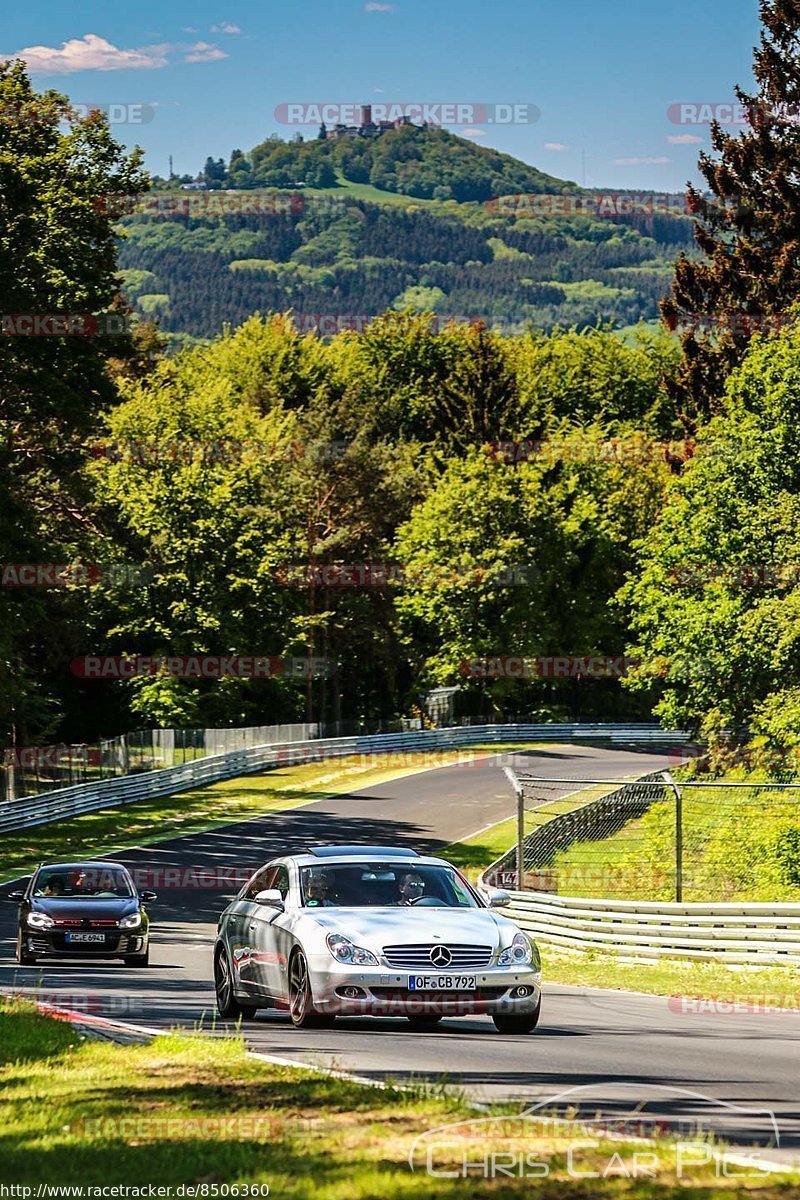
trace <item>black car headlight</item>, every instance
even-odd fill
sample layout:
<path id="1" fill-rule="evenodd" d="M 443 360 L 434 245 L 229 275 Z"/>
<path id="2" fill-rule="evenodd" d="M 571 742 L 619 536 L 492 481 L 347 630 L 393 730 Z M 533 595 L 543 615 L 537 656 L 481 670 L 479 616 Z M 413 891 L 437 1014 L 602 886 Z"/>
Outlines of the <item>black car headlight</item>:
<path id="1" fill-rule="evenodd" d="M 44 930 L 51 929 L 54 925 L 53 919 L 45 913 L 33 911 L 27 915 L 27 924 L 30 928 L 38 930 Z"/>
<path id="2" fill-rule="evenodd" d="M 120 919 L 119 926 L 122 929 L 131 929 L 138 928 L 142 923 L 141 913 L 136 912 Z"/>

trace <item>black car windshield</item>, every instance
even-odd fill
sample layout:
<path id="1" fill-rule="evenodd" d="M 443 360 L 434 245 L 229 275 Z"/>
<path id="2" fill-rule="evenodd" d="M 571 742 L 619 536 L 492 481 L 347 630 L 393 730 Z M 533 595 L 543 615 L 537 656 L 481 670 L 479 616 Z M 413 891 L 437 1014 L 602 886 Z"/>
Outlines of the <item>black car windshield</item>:
<path id="1" fill-rule="evenodd" d="M 135 895 L 130 877 L 119 868 L 102 866 L 83 867 L 77 865 L 43 868 L 37 873 L 32 891 L 33 897 L 49 899 L 81 899 L 126 898 Z"/>
<path id="2" fill-rule="evenodd" d="M 326 863 L 324 867 L 312 866 L 301 868 L 301 884 L 304 906 L 308 908 L 325 907 L 382 907 L 395 906 L 473 908 L 480 907 L 470 889 L 453 869 L 444 866 L 386 862 L 357 864 Z"/>

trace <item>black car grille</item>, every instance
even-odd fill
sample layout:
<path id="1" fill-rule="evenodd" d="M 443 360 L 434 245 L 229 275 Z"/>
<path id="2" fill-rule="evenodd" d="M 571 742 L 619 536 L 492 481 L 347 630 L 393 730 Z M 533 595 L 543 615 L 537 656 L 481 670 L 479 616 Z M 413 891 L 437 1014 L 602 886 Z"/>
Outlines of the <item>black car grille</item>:
<path id="1" fill-rule="evenodd" d="M 399 1002 L 424 1003 L 428 1005 L 446 1002 L 456 1002 L 468 1004 L 472 1002 L 486 1002 L 497 999 L 507 991 L 508 987 L 485 987 L 475 991 L 423 991 L 411 990 L 395 987 L 371 986 L 370 991 L 376 998 Z"/>
<path id="2" fill-rule="evenodd" d="M 492 947 L 484 945 L 437 943 L 424 944 L 392 945 L 383 947 L 383 953 L 389 965 L 399 969 L 417 971 L 453 971 L 486 968 L 492 959 Z M 450 960 L 442 963 L 434 962 L 431 957 L 432 951 L 440 951 L 443 947 L 450 953 Z"/>

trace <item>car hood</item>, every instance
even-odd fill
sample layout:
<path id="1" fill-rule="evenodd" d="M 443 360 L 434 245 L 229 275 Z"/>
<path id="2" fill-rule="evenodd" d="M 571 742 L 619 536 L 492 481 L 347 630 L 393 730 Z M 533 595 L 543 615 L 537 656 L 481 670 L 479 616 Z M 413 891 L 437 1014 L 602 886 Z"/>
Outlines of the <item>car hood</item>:
<path id="1" fill-rule="evenodd" d="M 486 909 L 419 908 L 400 906 L 383 908 L 373 907 L 304 909 L 304 916 L 327 932 L 341 933 L 363 948 L 379 952 L 385 945 L 418 944 L 440 941 L 450 944 L 471 944 L 490 945 L 494 950 L 509 943 L 517 929 L 513 923 Z"/>
<path id="2" fill-rule="evenodd" d="M 35 897 L 31 902 L 31 910 L 45 913 L 53 918 L 68 919 L 88 918 L 105 919 L 116 919 L 138 910 L 138 900 L 134 897 L 99 899 L 82 899 L 77 897 L 57 898 Z"/>

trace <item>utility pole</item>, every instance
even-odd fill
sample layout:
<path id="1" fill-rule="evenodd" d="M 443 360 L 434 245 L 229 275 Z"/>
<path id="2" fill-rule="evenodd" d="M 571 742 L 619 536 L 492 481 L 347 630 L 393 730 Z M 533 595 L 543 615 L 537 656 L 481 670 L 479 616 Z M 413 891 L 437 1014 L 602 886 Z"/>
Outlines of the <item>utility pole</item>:
<path id="1" fill-rule="evenodd" d="M 169 156 L 169 180 L 172 180 L 174 174 L 173 167 L 173 157 L 171 153 Z"/>

